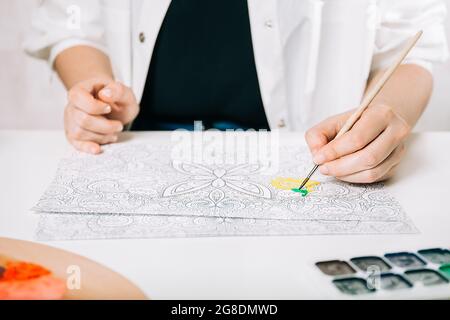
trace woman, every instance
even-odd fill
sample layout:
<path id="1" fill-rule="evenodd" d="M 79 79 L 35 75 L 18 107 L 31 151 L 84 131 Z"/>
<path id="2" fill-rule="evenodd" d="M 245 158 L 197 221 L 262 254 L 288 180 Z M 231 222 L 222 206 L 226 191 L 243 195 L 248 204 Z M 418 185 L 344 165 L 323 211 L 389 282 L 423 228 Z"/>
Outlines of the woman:
<path id="1" fill-rule="evenodd" d="M 68 102 L 65 112 L 65 129 L 68 140 L 79 150 L 95 154 L 101 152 L 101 145 L 117 141 L 117 134 L 129 125 L 136 130 L 162 130 L 188 126 L 195 120 L 203 120 L 207 127 L 224 128 L 248 127 L 306 131 L 306 140 L 322 173 L 348 182 L 371 183 L 391 177 L 404 154 L 404 142 L 427 105 L 432 89 L 431 63 L 444 60 L 447 55 L 443 22 L 446 12 L 445 4 L 440 0 L 174 0 L 144 1 L 140 0 L 81 0 L 75 8 L 69 0 L 48 0 L 42 2 L 34 18 L 34 33 L 26 45 L 27 51 L 35 56 L 49 60 L 68 89 Z M 360 101 L 365 91 L 376 81 L 402 48 L 405 40 L 421 29 L 425 34 L 407 59 L 353 128 L 339 139 L 332 139 Z"/>

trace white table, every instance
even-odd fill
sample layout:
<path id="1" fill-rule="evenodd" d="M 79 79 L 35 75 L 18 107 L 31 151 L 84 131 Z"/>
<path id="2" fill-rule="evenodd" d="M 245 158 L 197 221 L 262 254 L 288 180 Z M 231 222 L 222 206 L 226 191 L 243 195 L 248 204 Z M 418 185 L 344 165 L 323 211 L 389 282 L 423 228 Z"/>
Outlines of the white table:
<path id="1" fill-rule="evenodd" d="M 339 258 L 344 259 L 361 255 L 377 254 L 381 255 L 387 252 L 404 251 L 436 247 L 450 247 L 450 140 L 450 133 L 424 133 L 414 135 L 410 140 L 410 148 L 396 178 L 388 183 L 388 188 L 398 199 L 421 233 L 413 235 L 375 235 L 272 237 L 246 237 L 224 238 L 119 240 L 50 242 L 50 245 L 72 251 L 102 263 L 119 272 L 141 287 L 150 297 L 158 299 L 288 299 L 340 297 L 330 283 L 330 279 L 324 276 L 312 265 L 316 262 L 325 259 Z M 37 201 L 52 179 L 60 158 L 67 152 L 69 147 L 61 131 L 0 131 L 0 236 L 32 241 L 37 218 L 29 210 Z M 398 292 L 388 297 L 450 297 L 450 284 L 445 289 Z"/>

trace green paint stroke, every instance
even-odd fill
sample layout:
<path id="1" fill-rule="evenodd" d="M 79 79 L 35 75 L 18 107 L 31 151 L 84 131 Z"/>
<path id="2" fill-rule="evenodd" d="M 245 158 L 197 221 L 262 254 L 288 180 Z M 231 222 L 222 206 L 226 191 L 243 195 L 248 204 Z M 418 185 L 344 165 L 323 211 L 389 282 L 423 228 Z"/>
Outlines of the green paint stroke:
<path id="1" fill-rule="evenodd" d="M 440 271 L 446 275 L 448 279 L 449 278 L 450 280 L 450 264 L 445 264 L 440 267 Z"/>
<path id="2" fill-rule="evenodd" d="M 295 188 L 290 190 L 293 190 L 291 191 L 298 193 L 302 193 L 300 194 L 304 197 L 309 194 L 308 190 L 304 189 L 301 189 Z"/>

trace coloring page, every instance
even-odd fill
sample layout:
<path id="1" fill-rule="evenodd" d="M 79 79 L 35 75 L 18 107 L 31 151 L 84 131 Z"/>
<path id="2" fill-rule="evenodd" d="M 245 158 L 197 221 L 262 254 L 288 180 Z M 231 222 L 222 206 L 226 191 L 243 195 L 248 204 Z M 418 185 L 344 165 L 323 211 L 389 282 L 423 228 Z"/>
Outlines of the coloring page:
<path id="1" fill-rule="evenodd" d="M 190 237 L 260 236 L 281 236 L 341 234 L 408 234 L 418 232 L 410 221 L 334 221 L 318 220 L 314 221 L 286 220 L 270 220 L 252 219 L 162 216 L 141 215 L 137 216 L 123 215 L 48 214 L 41 214 L 36 232 L 36 239 L 43 241 L 72 240 L 107 239 L 173 238 Z"/>
<path id="2" fill-rule="evenodd" d="M 316 173 L 315 180 L 319 181 L 307 196 L 303 196 L 279 185 L 280 179 L 301 179 L 312 167 L 311 156 L 307 148 L 297 143 L 295 139 L 284 139 L 277 150 L 278 154 L 277 164 L 268 169 L 268 164 L 256 161 L 245 163 L 208 162 L 184 160 L 173 156 L 173 145 L 158 139 L 139 139 L 132 141 L 106 146 L 103 153 L 97 156 L 75 153 L 62 160 L 54 180 L 33 210 L 46 213 L 65 213 L 178 216 L 259 219 L 278 219 L 310 221 L 320 220 L 335 221 L 404 221 L 408 219 L 398 202 L 388 193 L 381 184 L 369 185 L 357 185 L 340 182 L 332 178 L 327 178 Z"/>

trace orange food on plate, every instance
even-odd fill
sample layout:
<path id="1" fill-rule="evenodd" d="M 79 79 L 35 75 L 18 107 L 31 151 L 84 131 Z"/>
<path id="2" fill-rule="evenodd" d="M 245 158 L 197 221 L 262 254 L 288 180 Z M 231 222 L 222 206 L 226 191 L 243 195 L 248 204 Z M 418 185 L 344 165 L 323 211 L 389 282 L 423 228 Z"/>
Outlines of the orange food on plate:
<path id="1" fill-rule="evenodd" d="M 32 263 L 10 260 L 0 266 L 0 300 L 51 300 L 62 299 L 66 289 L 64 281 L 53 276 L 50 271 L 43 267 Z"/>

